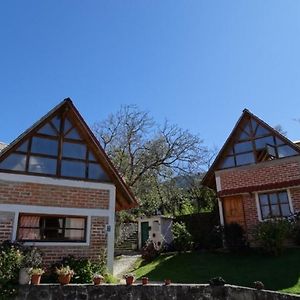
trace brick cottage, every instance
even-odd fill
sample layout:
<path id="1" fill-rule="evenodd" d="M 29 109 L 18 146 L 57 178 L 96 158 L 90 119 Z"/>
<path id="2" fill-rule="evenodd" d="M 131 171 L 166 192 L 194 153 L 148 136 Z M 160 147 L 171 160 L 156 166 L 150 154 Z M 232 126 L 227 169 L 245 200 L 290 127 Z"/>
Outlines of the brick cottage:
<path id="1" fill-rule="evenodd" d="M 203 180 L 202 184 L 213 189 L 217 192 L 218 197 L 220 220 L 222 225 L 234 222 L 238 223 L 243 226 L 248 233 L 259 222 L 274 217 L 279 217 L 288 216 L 297 211 L 300 211 L 300 147 L 288 139 L 249 111 L 245 109 Z"/>
<path id="2" fill-rule="evenodd" d="M 95 260 L 103 248 L 107 250 L 108 268 L 112 271 L 114 251 L 114 241 L 115 211 L 135 207 L 137 203 L 135 198 L 112 164 L 95 137 L 77 110 L 70 99 L 65 99 L 9 145 L 0 144 L 2 148 L 0 155 L 0 242 L 7 240 L 23 242 L 27 245 L 35 245 L 43 251 L 45 263 L 52 263 L 70 254 L 79 257 L 87 257 Z"/>

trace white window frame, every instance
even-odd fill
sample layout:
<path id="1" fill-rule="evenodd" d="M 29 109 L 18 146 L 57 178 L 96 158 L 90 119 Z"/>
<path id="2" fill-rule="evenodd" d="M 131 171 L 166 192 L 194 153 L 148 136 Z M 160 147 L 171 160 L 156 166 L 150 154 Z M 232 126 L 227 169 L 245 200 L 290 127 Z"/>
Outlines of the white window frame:
<path id="1" fill-rule="evenodd" d="M 294 213 L 294 209 L 291 195 L 290 190 L 289 188 L 282 188 L 280 189 L 265 190 L 263 191 L 255 192 L 255 197 L 257 212 L 257 216 L 259 221 L 262 222 L 269 220 L 270 220 L 270 218 L 264 219 L 262 218 L 261 211 L 260 203 L 259 198 L 259 194 L 263 194 L 265 193 L 269 194 L 270 193 L 282 191 L 286 191 L 287 193 L 289 205 L 291 213 L 292 214 Z"/>

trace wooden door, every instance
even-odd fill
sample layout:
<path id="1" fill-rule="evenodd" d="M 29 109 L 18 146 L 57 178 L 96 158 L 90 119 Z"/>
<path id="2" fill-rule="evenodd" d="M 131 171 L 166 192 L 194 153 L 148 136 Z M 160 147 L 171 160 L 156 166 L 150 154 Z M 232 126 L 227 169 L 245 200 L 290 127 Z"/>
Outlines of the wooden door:
<path id="1" fill-rule="evenodd" d="M 231 196 L 229 197 L 225 197 L 223 200 L 223 207 L 225 222 L 226 224 L 233 223 L 237 223 L 244 227 L 245 225 L 244 211 L 242 199 L 242 196 Z"/>

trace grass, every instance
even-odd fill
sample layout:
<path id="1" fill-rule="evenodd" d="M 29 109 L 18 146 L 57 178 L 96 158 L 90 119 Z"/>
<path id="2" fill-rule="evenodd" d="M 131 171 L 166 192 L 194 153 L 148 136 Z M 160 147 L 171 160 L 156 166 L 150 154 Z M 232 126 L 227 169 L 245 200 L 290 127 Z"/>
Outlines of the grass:
<path id="1" fill-rule="evenodd" d="M 162 281 L 166 278 L 171 278 L 172 282 L 183 283 L 207 283 L 209 279 L 213 277 L 222 276 L 228 283 L 236 285 L 252 287 L 254 281 L 262 281 L 267 289 L 292 293 L 300 293 L 300 249 L 288 249 L 280 257 L 273 257 L 265 256 L 259 253 L 252 252 L 239 254 L 225 253 L 204 253 L 196 252 L 181 254 L 163 254 L 151 263 L 144 265 L 141 262 L 135 271 L 136 278 L 140 278 L 145 275 L 152 281 Z"/>

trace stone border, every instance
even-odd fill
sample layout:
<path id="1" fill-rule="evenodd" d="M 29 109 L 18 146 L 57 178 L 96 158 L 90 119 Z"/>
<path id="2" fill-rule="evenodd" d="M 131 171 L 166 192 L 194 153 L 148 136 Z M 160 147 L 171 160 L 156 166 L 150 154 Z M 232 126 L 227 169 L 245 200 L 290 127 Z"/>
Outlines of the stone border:
<path id="1" fill-rule="evenodd" d="M 119 299 L 126 300 L 199 300 L 238 300 L 242 299 L 251 300 L 299 300 L 300 296 L 264 290 L 259 291 L 251 288 L 229 285 L 217 287 L 212 287 L 208 285 L 200 284 L 173 284 L 166 286 L 159 284 L 151 284 L 144 286 L 137 284 L 132 286 L 107 284 L 101 286 L 72 284 L 66 286 L 62 286 L 58 284 L 42 284 L 38 286 L 25 285 L 18 288 L 19 294 L 13 299 L 18 300 L 61 300 L 65 299 L 80 300 L 115 300 Z"/>

